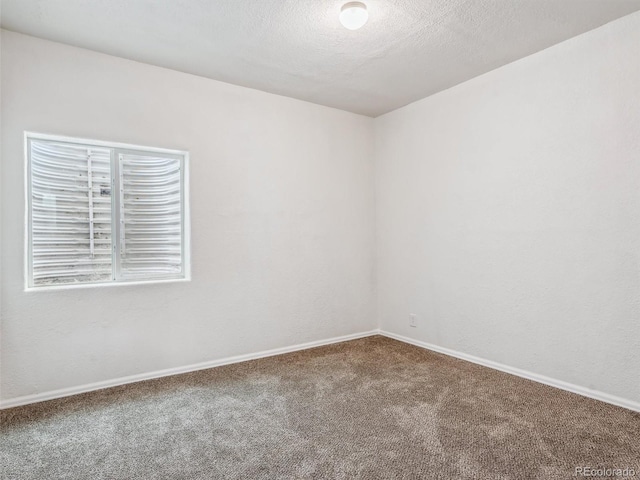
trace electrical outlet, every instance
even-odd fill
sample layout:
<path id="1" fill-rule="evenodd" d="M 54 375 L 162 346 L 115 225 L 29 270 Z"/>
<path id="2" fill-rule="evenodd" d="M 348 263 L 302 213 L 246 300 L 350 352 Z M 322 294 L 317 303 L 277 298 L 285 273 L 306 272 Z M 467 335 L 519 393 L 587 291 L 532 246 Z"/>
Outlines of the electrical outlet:
<path id="1" fill-rule="evenodd" d="M 415 314 L 409 314 L 409 326 L 415 328 L 417 328 L 418 325 L 417 320 L 417 315 Z"/>

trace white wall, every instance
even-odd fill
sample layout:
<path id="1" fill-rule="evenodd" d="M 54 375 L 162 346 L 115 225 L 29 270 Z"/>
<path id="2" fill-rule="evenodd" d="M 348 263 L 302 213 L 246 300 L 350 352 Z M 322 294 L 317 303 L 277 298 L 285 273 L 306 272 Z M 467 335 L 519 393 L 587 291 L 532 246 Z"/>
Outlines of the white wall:
<path id="1" fill-rule="evenodd" d="M 0 81 L 0 347 L 1 349 L 2 337 L 2 297 L 3 289 L 1 285 L 2 275 L 2 259 L 3 255 L 2 244 L 2 196 L 1 192 L 2 180 L 2 147 L 1 149 L 2 141 L 1 137 L 2 127 L 2 82 Z M 0 79 L 2 78 L 2 35 L 0 35 Z M 2 371 L 1 358 L 1 351 L 0 354 L 0 384 L 1 382 L 1 375 Z M 0 21 L 1 17 L 1 2 L 0 4 Z M 0 399 L 1 397 L 1 384 L 0 386 Z"/>
<path id="2" fill-rule="evenodd" d="M 640 12 L 374 120 L 348 113 L 2 31 L 2 157 L 1 394 L 3 400 L 374 329 L 374 266 L 377 261 L 379 322 L 381 329 L 638 402 L 640 399 L 640 58 Z M 23 292 L 23 130 L 190 150 L 193 278 L 191 283 L 97 288 L 27 293 Z M 408 327 L 408 313 L 419 313 L 419 327 Z M 372 161 L 376 158 L 375 217 Z"/>
<path id="3" fill-rule="evenodd" d="M 376 177 L 378 301 L 381 328 L 392 332 L 638 402 L 640 393 L 640 15 L 637 13 L 376 119 Z M 419 313 L 419 327 L 408 326 L 408 313 Z"/>
<path id="4" fill-rule="evenodd" d="M 132 375 L 375 329 L 374 300 L 373 124 L 370 118 L 3 31 L 2 36 L 2 296 L 2 400 Z M 24 246 L 23 131 L 31 131 L 187 150 L 191 153 L 192 282 L 186 283 L 91 288 L 25 293 L 23 271 Z"/>

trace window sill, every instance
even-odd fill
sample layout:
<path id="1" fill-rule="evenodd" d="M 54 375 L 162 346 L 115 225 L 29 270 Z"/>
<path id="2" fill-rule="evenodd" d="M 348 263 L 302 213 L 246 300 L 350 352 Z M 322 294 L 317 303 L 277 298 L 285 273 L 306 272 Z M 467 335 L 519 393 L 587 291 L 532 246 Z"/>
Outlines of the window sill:
<path id="1" fill-rule="evenodd" d="M 134 286 L 156 284 L 191 282 L 191 277 L 186 277 L 184 278 L 174 278 L 150 280 L 124 281 L 104 283 L 95 283 L 75 284 L 25 287 L 24 291 L 29 293 L 62 290 L 84 289 L 91 288 L 104 288 L 130 286 Z"/>

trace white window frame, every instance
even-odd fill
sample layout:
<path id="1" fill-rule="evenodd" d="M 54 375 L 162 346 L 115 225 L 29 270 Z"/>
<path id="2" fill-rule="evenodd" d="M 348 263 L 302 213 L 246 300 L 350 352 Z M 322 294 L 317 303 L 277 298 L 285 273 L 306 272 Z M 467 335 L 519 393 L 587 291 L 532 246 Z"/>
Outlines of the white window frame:
<path id="1" fill-rule="evenodd" d="M 38 291 L 130 285 L 164 283 L 191 281 L 191 243 L 189 175 L 189 151 L 144 146 L 131 144 L 40 133 L 24 131 L 24 140 L 25 229 L 24 234 L 24 285 L 25 291 Z M 106 148 L 111 149 L 112 192 L 111 198 L 112 212 L 112 228 L 113 268 L 114 274 L 110 281 L 90 282 L 55 285 L 34 286 L 32 275 L 32 226 L 31 217 L 32 209 L 31 205 L 32 197 L 31 187 L 30 156 L 30 140 L 41 140 Z M 119 171 L 118 158 L 118 153 L 156 153 L 180 159 L 182 163 L 181 170 L 182 214 L 182 274 L 171 277 L 127 280 L 122 278 L 118 275 L 120 268 L 120 249 L 116 248 L 120 232 L 118 207 L 119 203 L 119 196 L 116 189 L 119 185 L 119 181 L 116 177 Z"/>

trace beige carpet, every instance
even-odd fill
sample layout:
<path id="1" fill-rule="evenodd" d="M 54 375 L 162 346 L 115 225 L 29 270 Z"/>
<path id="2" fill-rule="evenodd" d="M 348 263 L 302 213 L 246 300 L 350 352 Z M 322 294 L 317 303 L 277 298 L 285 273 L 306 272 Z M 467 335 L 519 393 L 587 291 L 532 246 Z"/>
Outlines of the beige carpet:
<path id="1" fill-rule="evenodd" d="M 134 384 L 2 411 L 1 479 L 289 479 L 294 478 L 369 479 L 419 478 L 520 479 L 574 478 L 574 467 L 633 468 L 640 479 L 640 414 L 381 337 L 370 338 L 213 369 Z"/>

